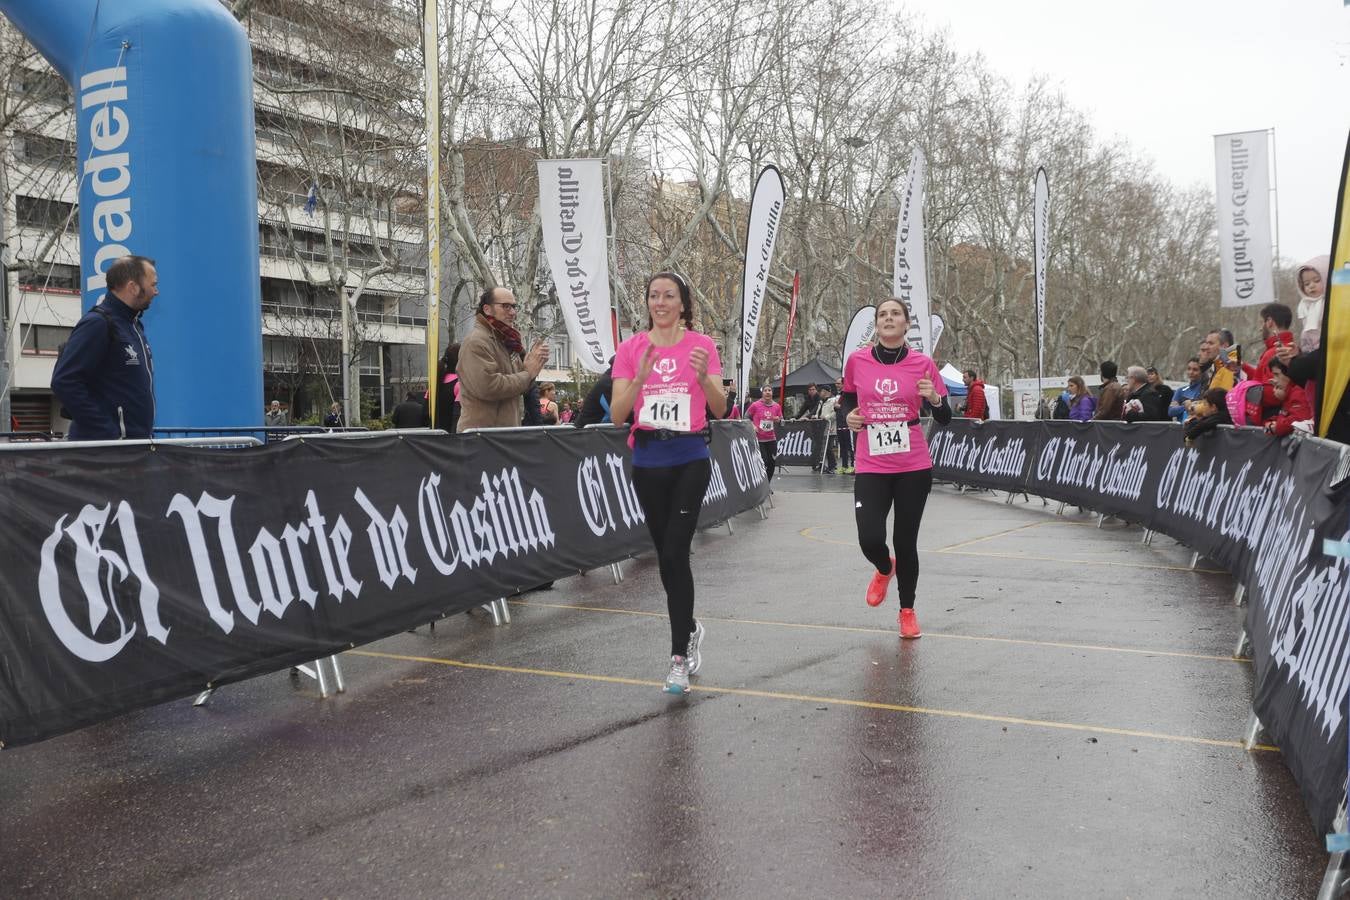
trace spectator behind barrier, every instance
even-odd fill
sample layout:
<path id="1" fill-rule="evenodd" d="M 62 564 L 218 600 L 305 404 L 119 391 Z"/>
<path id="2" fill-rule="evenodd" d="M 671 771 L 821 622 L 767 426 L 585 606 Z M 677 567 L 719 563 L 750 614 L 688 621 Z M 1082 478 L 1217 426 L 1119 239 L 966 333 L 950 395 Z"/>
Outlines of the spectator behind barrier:
<path id="1" fill-rule="evenodd" d="M 817 384 L 809 384 L 801 410 L 794 418 L 800 419 L 819 417 L 822 399 Z"/>
<path id="2" fill-rule="evenodd" d="M 1102 383 L 1098 397 L 1097 409 L 1093 419 L 1105 421 L 1118 421 L 1122 419 L 1126 395 L 1123 387 L 1116 379 L 1118 368 L 1114 361 L 1107 360 L 1102 362 L 1099 369 Z"/>
<path id="3" fill-rule="evenodd" d="M 1201 398 L 1192 405 L 1192 416 L 1183 424 L 1183 434 L 1186 445 L 1190 446 L 1199 438 L 1212 431 L 1220 425 L 1231 425 L 1232 421 L 1228 411 L 1226 400 L 1227 391 L 1220 388 L 1212 388 L 1205 391 Z"/>
<path id="4" fill-rule="evenodd" d="M 1069 408 L 1068 419 L 1084 422 L 1094 419 L 1097 406 L 1097 400 L 1087 388 L 1082 377 L 1075 375 L 1068 378 L 1068 390 L 1072 396 L 1068 403 Z"/>
<path id="5" fill-rule="evenodd" d="M 391 421 L 394 429 L 417 428 L 427 427 L 426 407 L 423 399 L 425 392 L 420 390 L 414 390 L 407 393 L 404 401 L 396 405 L 392 413 Z"/>
<path id="6" fill-rule="evenodd" d="M 1202 374 L 1202 365 L 1199 357 L 1193 357 L 1187 361 L 1186 369 L 1187 385 L 1177 389 L 1174 393 L 1168 411 L 1169 417 L 1179 422 L 1184 422 L 1191 414 L 1193 403 L 1200 398 L 1204 389 Z"/>
<path id="7" fill-rule="evenodd" d="M 1158 395 L 1162 407 L 1165 412 L 1173 398 L 1174 392 L 1172 388 L 1168 386 L 1154 366 L 1148 366 L 1145 370 L 1150 388 Z"/>
<path id="8" fill-rule="evenodd" d="M 1293 312 L 1288 306 L 1278 303 L 1270 303 L 1260 309 L 1260 317 L 1264 349 L 1256 366 L 1246 365 L 1242 368 L 1247 377 L 1264 383 L 1270 380 L 1269 362 L 1276 358 L 1279 347 L 1296 343 L 1293 333 L 1289 330 L 1293 319 Z"/>
<path id="9" fill-rule="evenodd" d="M 989 413 L 985 383 L 978 378 L 978 373 L 973 369 L 966 369 L 963 373 L 963 382 L 967 388 L 967 398 L 962 408 L 962 415 L 967 418 L 982 420 L 987 419 Z"/>
<path id="10" fill-rule="evenodd" d="M 540 425 L 554 425 L 559 423 L 560 410 L 556 398 L 556 385 L 552 382 L 544 382 L 539 389 L 539 401 Z"/>
<path id="11" fill-rule="evenodd" d="M 1324 255 L 1310 259 L 1301 266 L 1295 274 L 1296 284 L 1300 297 L 1297 310 L 1299 349 L 1305 353 L 1319 349 L 1327 275 L 1330 261 L 1329 256 Z"/>
<path id="12" fill-rule="evenodd" d="M 1140 366 L 1132 366 L 1127 369 L 1127 398 L 1124 403 L 1122 417 L 1125 422 L 1163 421 L 1167 419 L 1165 403 L 1149 381 L 1146 370 Z"/>
<path id="13" fill-rule="evenodd" d="M 279 400 L 274 399 L 271 402 L 268 409 L 265 414 L 264 420 L 266 427 L 285 427 L 290 425 L 289 411 L 283 408 Z"/>
<path id="14" fill-rule="evenodd" d="M 457 431 L 457 425 L 461 409 L 459 377 L 456 371 L 458 364 L 460 349 L 460 344 L 454 342 L 447 347 L 438 363 L 438 389 L 436 399 L 434 423 L 435 427 L 453 434 Z"/>
<path id="15" fill-rule="evenodd" d="M 1302 387 L 1293 383 L 1289 376 L 1288 365 L 1277 358 L 1270 361 L 1271 383 L 1274 394 L 1279 404 L 1279 408 L 1273 415 L 1268 417 L 1264 424 L 1267 433 L 1277 436 L 1289 435 L 1296 427 L 1311 432 L 1312 422 L 1312 408 Z"/>
<path id="16" fill-rule="evenodd" d="M 476 428 L 520 426 L 527 410 L 524 400 L 547 360 L 549 351 L 546 343 L 540 340 L 528 352 L 524 350 L 519 333 L 514 326 L 518 308 L 517 300 L 509 289 L 489 288 L 480 296 L 474 326 L 461 345 L 457 372 L 459 376 L 461 410 L 458 426 L 460 431 Z M 535 399 L 531 410 L 537 417 L 538 405 Z"/>
<path id="17" fill-rule="evenodd" d="M 1208 332 L 1200 343 L 1198 355 L 1202 369 L 1201 377 L 1205 390 L 1220 388 L 1226 390 L 1236 384 L 1233 374 L 1221 360 L 1222 330 L 1215 329 Z"/>
<path id="18" fill-rule="evenodd" d="M 141 319 L 159 293 L 157 273 L 153 259 L 134 255 L 120 257 L 110 264 L 106 273 L 107 295 L 80 318 L 57 358 L 50 384 L 53 393 L 72 422 L 68 436 L 70 440 L 148 439 L 153 435 L 155 406 L 152 352 Z"/>
<path id="19" fill-rule="evenodd" d="M 592 424 L 610 423 L 611 419 L 609 410 L 612 394 L 612 374 L 613 356 L 609 361 L 609 366 L 589 391 L 571 424 L 579 428 Z"/>

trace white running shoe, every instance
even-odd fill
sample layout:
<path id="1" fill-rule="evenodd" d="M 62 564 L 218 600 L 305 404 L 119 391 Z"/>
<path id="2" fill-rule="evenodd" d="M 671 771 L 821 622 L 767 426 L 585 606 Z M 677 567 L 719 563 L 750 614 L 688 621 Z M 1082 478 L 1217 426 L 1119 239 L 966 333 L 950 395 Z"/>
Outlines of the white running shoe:
<path id="1" fill-rule="evenodd" d="M 674 655 L 671 659 L 670 669 L 665 681 L 663 689 L 666 693 L 683 695 L 690 692 L 688 659 L 684 656 Z"/>
<path id="2" fill-rule="evenodd" d="M 701 644 L 705 635 L 705 629 L 701 622 L 696 621 L 694 630 L 690 634 L 687 653 L 688 671 L 689 676 L 697 675 L 701 666 Z"/>

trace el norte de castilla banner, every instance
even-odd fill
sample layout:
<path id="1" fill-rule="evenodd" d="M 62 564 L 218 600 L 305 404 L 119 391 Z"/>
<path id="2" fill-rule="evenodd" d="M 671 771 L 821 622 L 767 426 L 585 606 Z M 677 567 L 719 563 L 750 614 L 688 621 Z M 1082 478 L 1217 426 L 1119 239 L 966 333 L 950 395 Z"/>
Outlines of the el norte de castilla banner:
<path id="1" fill-rule="evenodd" d="M 1251 640 L 1254 683 L 1253 708 L 1296 779 L 1315 828 L 1328 832 L 1347 790 L 1347 695 L 1350 690 L 1350 560 L 1324 553 L 1324 540 L 1336 544 L 1350 539 L 1350 498 L 1344 485 L 1332 485 L 1341 459 L 1339 445 L 1311 438 L 1272 439 L 1261 430 L 1222 428 L 1185 447 L 1179 425 L 1158 423 L 984 422 L 956 419 L 947 427 L 927 426 L 936 479 L 1041 496 L 1121 518 L 1173 537 L 1228 570 L 1247 591 L 1246 627 Z M 1233 722 L 1235 738 L 1244 723 Z"/>
<path id="2" fill-rule="evenodd" d="M 239 451 L 171 446 L 92 447 L 74 444 L 53 449 L 12 450 L 0 455 L 0 508 L 6 509 L 6 527 L 0 530 L 0 747 L 33 742 L 130 711 L 339 652 L 564 576 L 608 565 L 652 548 L 633 484 L 625 429 L 610 428 L 292 441 Z M 701 527 L 718 523 L 767 500 L 769 485 L 752 426 L 742 421 L 712 423 L 712 477 L 699 515 Z"/>

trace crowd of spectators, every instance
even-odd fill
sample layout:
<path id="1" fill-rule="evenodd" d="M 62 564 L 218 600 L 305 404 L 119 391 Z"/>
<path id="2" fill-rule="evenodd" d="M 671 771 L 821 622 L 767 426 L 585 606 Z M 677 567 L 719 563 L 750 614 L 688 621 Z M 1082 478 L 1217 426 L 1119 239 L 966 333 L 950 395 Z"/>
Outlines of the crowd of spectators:
<path id="1" fill-rule="evenodd" d="M 1202 335 L 1195 355 L 1186 361 L 1183 384 L 1172 388 L 1154 366 L 1128 365 L 1121 382 L 1117 363 L 1109 359 L 1100 363 L 1100 386 L 1092 391 L 1080 376 L 1069 377 L 1067 389 L 1041 413 L 1047 417 L 1079 421 L 1176 422 L 1183 424 L 1188 441 L 1221 423 L 1261 427 L 1274 436 L 1284 436 L 1296 429 L 1312 431 L 1316 390 L 1314 382 L 1322 366 L 1320 333 L 1328 257 L 1318 257 L 1301 266 L 1296 275 L 1300 301 L 1296 310 L 1282 303 L 1269 303 L 1258 310 L 1260 340 L 1252 349 L 1239 346 L 1228 328 L 1213 328 Z M 1330 412 L 1329 438 L 1350 443 L 1350 394 L 1348 390 L 1339 408 Z M 963 411 L 967 417 L 984 418 L 983 384 L 969 370 L 964 379 L 971 395 Z"/>
<path id="2" fill-rule="evenodd" d="M 1167 384 L 1155 367 L 1127 366 L 1124 383 L 1117 380 L 1118 364 L 1109 360 L 1100 363 L 1101 387 L 1094 393 L 1075 375 L 1054 406 L 1053 417 L 1083 421 L 1182 422 L 1188 442 L 1221 423 L 1261 427 L 1274 436 L 1284 436 L 1296 429 L 1313 431 L 1315 388 L 1313 383 L 1321 366 L 1320 323 L 1327 262 L 1325 256 L 1306 263 L 1296 274 L 1301 298 L 1297 311 L 1282 303 L 1270 303 L 1259 309 L 1260 342 L 1245 353 L 1229 329 L 1215 328 L 1203 334 L 1194 357 L 1187 360 L 1184 383 L 1175 389 Z M 1332 412 L 1335 421 L 1344 420 L 1343 434 L 1330 434 L 1333 439 L 1350 440 L 1350 404 Z"/>

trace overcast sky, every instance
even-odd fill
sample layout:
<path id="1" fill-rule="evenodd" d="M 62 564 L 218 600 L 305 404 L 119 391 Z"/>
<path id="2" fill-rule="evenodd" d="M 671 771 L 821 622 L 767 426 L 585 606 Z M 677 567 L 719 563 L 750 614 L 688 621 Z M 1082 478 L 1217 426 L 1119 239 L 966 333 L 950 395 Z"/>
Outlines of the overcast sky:
<path id="1" fill-rule="evenodd" d="M 983 53 L 993 70 L 1022 85 L 1034 74 L 1047 75 L 1079 109 L 1086 110 L 1102 138 L 1122 135 L 1166 177 L 1180 185 L 1204 184 L 1212 193 L 1215 186 L 1213 134 L 1274 128 L 1280 257 L 1298 262 L 1329 251 L 1338 185 L 1350 124 L 1350 10 L 1342 0 L 1136 0 L 1127 4 L 1103 4 L 1073 0 L 905 0 L 904 9 L 919 14 L 931 28 L 947 29 L 956 50 Z M 1053 184 L 1054 161 L 1045 162 Z"/>

